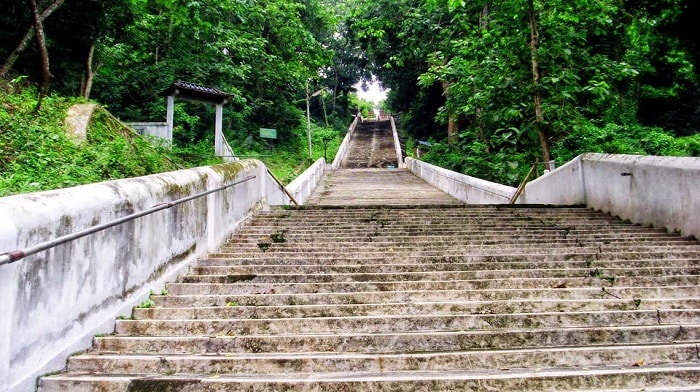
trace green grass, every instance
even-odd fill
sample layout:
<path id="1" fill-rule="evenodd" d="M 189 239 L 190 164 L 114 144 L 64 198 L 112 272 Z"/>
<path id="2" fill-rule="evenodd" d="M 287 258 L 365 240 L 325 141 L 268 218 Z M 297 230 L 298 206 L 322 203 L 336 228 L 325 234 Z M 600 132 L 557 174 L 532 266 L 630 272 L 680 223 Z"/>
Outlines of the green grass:
<path id="1" fill-rule="evenodd" d="M 217 164 L 224 161 L 214 155 L 213 144 L 210 140 L 203 140 L 187 146 L 175 146 L 171 149 L 156 146 L 127 127 L 103 108 L 98 106 L 88 127 L 87 142 L 78 143 L 66 133 L 64 126 L 67 111 L 72 105 L 86 102 L 82 99 L 50 96 L 46 97 L 39 112 L 34 114 L 37 94 L 36 89 L 29 87 L 21 88 L 5 81 L 0 81 L 0 197 L 33 192 L 57 189 L 110 180 L 135 177 L 187 168 Z M 264 162 L 275 176 L 285 185 L 292 181 L 316 160 L 324 155 L 324 138 L 326 143 L 328 161 L 332 160 L 344 136 L 344 130 L 338 131 L 328 127 L 312 126 L 313 148 L 313 159 L 308 159 L 307 124 L 303 121 L 292 138 L 272 147 L 261 142 L 255 143 L 245 150 L 232 146 L 237 155 L 250 155 Z"/>

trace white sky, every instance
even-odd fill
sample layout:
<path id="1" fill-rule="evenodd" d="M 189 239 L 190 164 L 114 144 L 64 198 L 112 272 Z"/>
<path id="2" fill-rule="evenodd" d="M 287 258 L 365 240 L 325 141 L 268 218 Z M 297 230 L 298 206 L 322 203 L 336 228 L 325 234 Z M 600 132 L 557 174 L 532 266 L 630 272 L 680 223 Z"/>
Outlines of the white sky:
<path id="1" fill-rule="evenodd" d="M 381 101 L 386 99 L 387 90 L 381 90 L 377 82 L 373 81 L 372 83 L 368 84 L 368 91 L 363 91 L 361 87 L 361 82 L 354 85 L 357 90 L 357 94 L 359 98 L 374 102 L 376 104 Z"/>

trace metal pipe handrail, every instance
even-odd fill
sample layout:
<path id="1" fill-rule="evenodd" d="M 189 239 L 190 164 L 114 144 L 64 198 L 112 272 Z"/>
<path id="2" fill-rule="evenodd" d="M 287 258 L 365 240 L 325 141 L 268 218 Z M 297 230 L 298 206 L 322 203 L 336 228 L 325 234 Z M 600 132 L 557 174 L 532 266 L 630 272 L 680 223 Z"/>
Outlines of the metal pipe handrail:
<path id="1" fill-rule="evenodd" d="M 0 265 L 9 264 L 20 260 L 26 257 L 49 249 L 65 243 L 106 229 L 120 224 L 129 221 L 163 210 L 206 195 L 220 191 L 255 178 L 257 176 L 251 175 L 241 180 L 213 189 L 193 195 L 170 202 L 158 204 L 149 209 L 122 217 L 106 223 L 98 225 L 51 240 L 24 249 L 7 252 L 0 254 Z"/>
<path id="2" fill-rule="evenodd" d="M 512 196 L 509 201 L 509 204 L 515 204 L 515 203 L 522 193 L 531 176 L 536 170 L 539 162 L 535 161 L 537 162 L 534 162 L 531 168 L 516 190 L 516 191 Z"/>
<path id="3" fill-rule="evenodd" d="M 284 184 L 268 169 L 270 168 L 267 168 L 267 172 L 270 177 L 272 178 L 285 194 L 289 197 L 291 202 L 292 202 L 296 205 L 300 205 L 293 196 L 286 188 Z"/>

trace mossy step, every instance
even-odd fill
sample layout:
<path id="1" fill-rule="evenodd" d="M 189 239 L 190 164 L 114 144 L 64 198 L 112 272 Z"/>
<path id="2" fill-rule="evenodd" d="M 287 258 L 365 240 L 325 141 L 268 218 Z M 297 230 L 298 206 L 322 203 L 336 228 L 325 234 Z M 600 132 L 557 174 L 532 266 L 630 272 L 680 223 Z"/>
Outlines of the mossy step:
<path id="1" fill-rule="evenodd" d="M 666 274 L 666 271 L 692 269 L 699 268 L 697 259 L 682 259 L 666 260 L 662 259 L 621 261 L 599 260 L 593 261 L 589 260 L 506 262 L 434 263 L 415 263 L 347 264 L 334 264 L 330 265 L 316 264 L 264 265 L 263 264 L 239 265 L 228 263 L 223 259 L 200 259 L 197 265 L 191 267 L 191 275 L 220 275 L 281 274 L 288 274 L 291 270 L 296 274 L 315 274 L 324 273 L 328 274 L 345 273 L 365 274 L 370 273 L 409 273 L 455 271 L 514 271 L 530 269 L 585 269 L 589 270 L 626 268 L 624 269 L 654 270 L 661 274 Z"/>
<path id="2" fill-rule="evenodd" d="M 268 391 L 288 392 L 295 391 L 335 392 L 364 391 L 370 392 L 389 391 L 421 392 L 452 391 L 558 391 L 570 390 L 608 391 L 612 384 L 621 389 L 643 390 L 650 392 L 685 391 L 684 386 L 696 386 L 700 375 L 700 368 L 694 364 L 679 364 L 674 366 L 624 367 L 611 367 L 588 369 L 502 369 L 480 372 L 374 372 L 328 373 L 289 375 L 285 377 L 274 374 L 255 377 L 248 375 L 223 375 L 215 373 L 171 376 L 144 374 L 104 375 L 87 373 L 59 375 L 42 378 L 39 383 L 40 392 L 145 392 L 168 391 L 191 392 Z M 678 389 L 666 389 L 678 385 Z"/>
<path id="3" fill-rule="evenodd" d="M 318 237 L 323 234 L 335 237 L 361 237 L 371 233 L 385 236 L 402 235 L 431 236 L 488 236 L 493 235 L 498 236 L 545 235 L 578 236 L 587 237 L 591 235 L 602 236 L 642 236 L 654 234 L 670 237 L 679 236 L 673 233 L 669 233 L 664 229 L 658 229 L 622 225 L 618 226 L 603 225 L 599 226 L 562 227 L 550 226 L 529 226 L 523 225 L 483 227 L 467 225 L 455 225 L 421 226 L 409 225 L 402 227 L 384 227 L 380 230 L 376 227 L 360 227 L 352 225 L 341 227 L 325 227 L 320 229 L 302 226 L 295 226 L 286 229 L 273 226 L 245 227 L 228 240 L 234 240 L 239 237 L 254 236 L 264 236 L 287 230 L 285 234 L 294 235 L 301 237 Z"/>
<path id="4" fill-rule="evenodd" d="M 268 252 L 285 252 L 320 253 L 336 252 L 340 253 L 388 251 L 399 252 L 428 251 L 464 252 L 487 251 L 496 248 L 501 250 L 514 248 L 523 249 L 578 249 L 582 248 L 592 250 L 597 248 L 599 252 L 631 251 L 664 251 L 670 249 L 677 251 L 697 251 L 700 255 L 700 244 L 694 242 L 670 241 L 661 240 L 651 241 L 582 241 L 574 239 L 525 240 L 495 241 L 485 240 L 456 242 L 452 241 L 414 241 L 408 237 L 394 241 L 378 241 L 368 237 L 363 241 L 315 243 L 306 243 L 276 238 L 262 237 L 256 242 L 252 241 L 246 244 L 230 245 L 224 245 L 216 252 L 234 254 Z"/>
<path id="5" fill-rule="evenodd" d="M 563 287 L 573 288 L 578 287 L 586 287 L 609 288 L 613 286 L 634 287 L 687 286 L 700 284 L 700 276 L 679 276 L 639 277 L 616 277 L 550 278 L 487 279 L 435 281 L 365 282 L 294 283 L 249 283 L 245 282 L 231 283 L 169 283 L 165 286 L 169 294 L 174 295 L 208 294 L 231 295 L 242 295 L 284 293 L 288 294 L 381 291 L 470 290 L 508 289 L 513 290 L 527 289 L 554 290 Z"/>
<path id="6" fill-rule="evenodd" d="M 355 234 L 330 234 L 322 235 L 314 233 L 279 232 L 271 230 L 267 232 L 253 233 L 241 233 L 234 239 L 228 239 L 221 248 L 226 248 L 259 243 L 261 239 L 275 239 L 287 244 L 294 243 L 300 243 L 313 246 L 343 244 L 355 242 L 363 243 L 367 242 L 378 243 L 450 244 L 493 243 L 515 242 L 562 241 L 601 243 L 633 242 L 635 243 L 654 242 L 658 244 L 694 244 L 695 240 L 683 237 L 659 233 L 653 233 L 641 235 L 630 233 L 619 233 L 587 235 L 583 234 L 579 235 L 564 231 L 551 231 L 539 233 L 485 233 L 481 231 L 470 233 L 455 233 L 447 235 L 436 233 L 410 233 L 389 235 L 384 233 L 374 232 L 359 232 Z"/>
<path id="7" fill-rule="evenodd" d="M 384 249 L 364 250 L 358 249 L 353 252 L 339 252 L 331 249 L 321 250 L 305 250 L 301 248 L 294 250 L 277 249 L 274 244 L 266 243 L 259 247 L 258 252 L 224 252 L 210 253 L 207 257 L 211 259 L 228 259 L 231 263 L 244 262 L 255 262 L 261 260 L 275 260 L 279 263 L 292 263 L 305 260 L 311 262 L 332 260 L 337 263 L 342 260 L 372 263 L 376 261 L 419 259 L 434 261 L 454 260 L 459 261 L 478 260 L 516 257 L 540 259 L 545 256 L 550 259 L 579 258 L 594 260 L 602 259 L 613 260 L 626 260 L 658 258 L 675 259 L 700 258 L 700 246 L 658 246 L 613 246 L 609 245 L 587 246 L 550 246 L 535 244 L 518 246 L 517 244 L 509 246 L 487 245 L 439 248 L 414 248 L 388 247 Z"/>
<path id="8" fill-rule="evenodd" d="M 623 277 L 675 276 L 682 275 L 697 276 L 700 283 L 700 266 L 682 268 L 672 266 L 651 268 L 590 267 L 586 268 L 540 269 L 532 267 L 528 269 L 478 269 L 450 271 L 421 271 L 358 273 L 335 273 L 329 272 L 303 273 L 294 268 L 290 268 L 284 273 L 267 274 L 254 271 L 246 273 L 212 274 L 208 275 L 196 274 L 183 276 L 177 279 L 177 283 L 233 283 L 238 282 L 261 283 L 319 283 L 342 282 L 364 282 L 431 281 L 491 279 L 538 278 L 577 278 L 596 277 L 602 279 L 617 279 Z"/>
<path id="9" fill-rule="evenodd" d="M 514 329 L 594 327 L 618 325 L 652 326 L 659 325 L 688 325 L 700 320 L 700 310 L 684 309 L 646 310 L 550 312 L 497 314 L 454 314 L 392 315 L 328 317 L 281 318 L 229 319 L 169 320 L 117 320 L 115 330 L 117 336 L 183 336 L 202 335 L 211 336 L 228 335 L 232 336 L 247 335 L 293 335 L 345 333 L 367 334 L 378 333 L 410 333 L 444 331 L 466 331 L 506 329 Z"/>
<path id="10" fill-rule="evenodd" d="M 396 354 L 331 353 L 273 354 L 199 355 L 156 355 L 89 353 L 72 357 L 66 366 L 69 372 L 132 374 L 144 373 L 165 375 L 188 374 L 208 374 L 214 371 L 219 374 L 242 374 L 253 375 L 276 374 L 290 376 L 298 373 L 357 372 L 374 372 L 378 373 L 419 371 L 468 372 L 508 369 L 523 369 L 535 364 L 541 369 L 565 368 L 574 369 L 618 366 L 622 369 L 679 364 L 689 366 L 696 352 L 695 343 L 670 344 L 574 348 L 547 348 L 489 351 L 468 351 Z"/>
<path id="11" fill-rule="evenodd" d="M 563 299 L 484 301 L 400 302 L 373 303 L 367 304 L 331 304 L 245 306 L 233 300 L 221 306 L 164 307 L 135 308 L 131 316 L 137 320 L 227 319 L 232 320 L 241 319 L 290 318 L 321 317 L 378 316 L 413 315 L 491 314 L 502 314 L 548 312 L 579 312 L 604 311 L 657 310 L 663 311 L 678 309 L 700 309 L 700 296 L 693 298 L 677 298 L 673 299 L 643 298 L 623 299 L 611 298 L 603 299 L 567 300 Z"/>
<path id="12" fill-rule="evenodd" d="M 329 353 L 348 352 L 375 353 L 411 353 L 496 349 L 574 347 L 579 346 L 590 347 L 597 346 L 654 344 L 659 342 L 700 343 L 700 324 L 686 325 L 572 327 L 568 328 L 541 328 L 450 331 L 428 331 L 409 333 L 377 333 L 342 333 L 309 334 L 271 335 L 230 334 L 197 336 L 192 335 L 174 336 L 101 336 L 94 339 L 93 350 L 124 353 L 175 354 L 209 353 L 213 354 L 260 353 L 300 353 L 323 352 Z"/>
<path id="13" fill-rule="evenodd" d="M 551 290 L 544 290 L 540 288 L 522 289 L 504 289 L 446 290 L 421 290 L 393 292 L 382 291 L 318 293 L 283 294 L 279 293 L 218 295 L 210 293 L 200 294 L 177 295 L 171 294 L 150 296 L 155 306 L 164 307 L 203 306 L 224 306 L 235 303 L 241 306 L 255 306 L 357 304 L 441 302 L 457 302 L 467 299 L 471 301 L 499 301 L 526 300 L 530 301 L 553 300 L 577 300 L 620 299 L 632 302 L 637 298 L 643 302 L 647 299 L 656 298 L 676 299 L 693 298 L 698 296 L 698 287 L 694 284 L 683 286 L 629 287 L 618 286 L 610 287 L 567 287 L 563 285 Z"/>

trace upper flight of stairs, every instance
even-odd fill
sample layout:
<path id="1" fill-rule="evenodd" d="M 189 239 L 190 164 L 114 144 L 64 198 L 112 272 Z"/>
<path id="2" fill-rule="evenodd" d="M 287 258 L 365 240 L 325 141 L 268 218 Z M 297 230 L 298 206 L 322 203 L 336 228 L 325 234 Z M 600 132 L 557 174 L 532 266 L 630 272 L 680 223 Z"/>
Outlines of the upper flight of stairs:
<path id="1" fill-rule="evenodd" d="M 220 248 L 167 288 L 167 293 L 152 295 L 153 307 L 134 309 L 132 319 L 117 320 L 114 334 L 95 338 L 92 350 L 70 357 L 65 372 L 40 379 L 39 391 L 119 392 L 194 391 L 682 391 L 700 390 L 700 246 L 696 240 L 654 228 L 638 226 L 581 207 L 491 206 L 396 206 L 365 207 L 307 206 L 260 213 Z"/>
<path id="2" fill-rule="evenodd" d="M 387 120 L 383 121 L 366 121 L 358 124 L 348 147 L 348 153 L 341 163 L 341 169 L 370 168 L 394 168 L 398 167 L 396 151 L 390 121 Z"/>
<path id="3" fill-rule="evenodd" d="M 382 169 L 366 168 L 364 169 L 341 169 L 326 173 L 305 204 L 310 205 L 339 206 L 368 206 L 372 205 L 387 206 L 442 205 L 461 205 L 461 202 L 426 182 L 406 169 Z"/>

